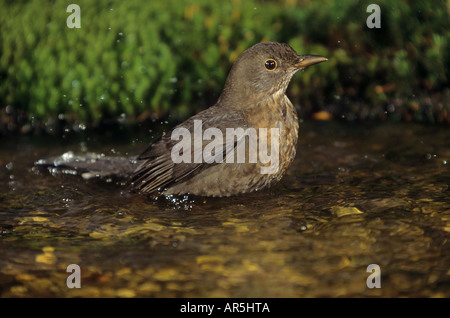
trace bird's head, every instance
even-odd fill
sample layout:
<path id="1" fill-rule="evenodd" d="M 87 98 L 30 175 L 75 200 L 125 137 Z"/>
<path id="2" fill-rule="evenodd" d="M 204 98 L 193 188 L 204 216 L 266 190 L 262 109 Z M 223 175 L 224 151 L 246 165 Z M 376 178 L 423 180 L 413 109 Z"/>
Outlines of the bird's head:
<path id="1" fill-rule="evenodd" d="M 264 42 L 255 45 L 243 52 L 236 61 L 231 70 L 227 78 L 224 89 L 219 99 L 220 103 L 236 107 L 244 107 L 249 104 L 261 101 L 269 97 L 274 94 L 284 94 L 288 86 L 293 75 L 299 70 L 311 65 L 319 63 L 327 60 L 325 57 L 312 55 L 298 55 L 293 48 L 286 44 L 274 42 Z"/>

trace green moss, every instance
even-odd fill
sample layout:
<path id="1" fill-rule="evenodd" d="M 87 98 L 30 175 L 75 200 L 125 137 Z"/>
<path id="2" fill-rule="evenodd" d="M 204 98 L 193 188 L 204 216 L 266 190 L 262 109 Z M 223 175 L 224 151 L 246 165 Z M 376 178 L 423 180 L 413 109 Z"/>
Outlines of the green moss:
<path id="1" fill-rule="evenodd" d="M 445 0 L 434 1 L 433 5 L 425 1 L 377 1 L 381 8 L 382 29 L 370 29 L 365 26 L 369 1 L 274 1 L 262 2 L 254 0 L 223 2 L 201 0 L 181 2 L 176 0 L 143 2 L 135 0 L 125 1 L 76 1 L 81 8 L 81 29 L 69 29 L 66 25 L 68 1 L 44 2 L 37 0 L 15 2 L 0 0 L 2 11 L 0 18 L 0 109 L 9 105 L 35 122 L 53 120 L 62 113 L 68 121 L 95 124 L 106 118 L 125 115 L 130 122 L 147 117 L 157 118 L 169 113 L 187 115 L 209 106 L 217 99 L 231 65 L 240 53 L 250 46 L 264 40 L 288 42 L 300 53 L 327 55 L 330 60 L 294 77 L 289 93 L 295 105 L 301 105 L 301 117 L 307 117 L 315 111 L 327 110 L 340 118 L 344 114 L 352 114 L 348 118 L 385 118 L 386 105 L 397 99 L 409 100 L 413 93 L 419 100 L 418 106 L 396 108 L 397 115 L 407 120 L 450 122 L 449 89 L 450 50 L 448 5 Z M 431 105 L 419 102 L 433 95 Z M 0 120 L 4 123 L 6 114 L 2 110 Z M 369 116 L 358 116 L 362 111 Z"/>

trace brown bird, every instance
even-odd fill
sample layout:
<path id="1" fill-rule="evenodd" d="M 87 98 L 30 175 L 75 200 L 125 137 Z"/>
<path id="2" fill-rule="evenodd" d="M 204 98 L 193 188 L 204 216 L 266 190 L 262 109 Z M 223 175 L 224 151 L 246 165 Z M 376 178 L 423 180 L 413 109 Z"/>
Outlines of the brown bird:
<path id="1" fill-rule="evenodd" d="M 223 90 L 216 104 L 186 120 L 147 148 L 137 159 L 139 165 L 128 183 L 133 190 L 143 193 L 151 193 L 157 191 L 164 194 L 191 194 L 203 196 L 228 196 L 260 190 L 268 187 L 280 180 L 295 157 L 298 134 L 298 117 L 295 109 L 285 93 L 292 77 L 299 70 L 311 65 L 326 61 L 325 57 L 310 55 L 299 55 L 287 44 L 272 42 L 263 42 L 255 45 L 242 53 L 233 66 L 228 76 Z M 232 130 L 235 134 L 228 137 Z"/>

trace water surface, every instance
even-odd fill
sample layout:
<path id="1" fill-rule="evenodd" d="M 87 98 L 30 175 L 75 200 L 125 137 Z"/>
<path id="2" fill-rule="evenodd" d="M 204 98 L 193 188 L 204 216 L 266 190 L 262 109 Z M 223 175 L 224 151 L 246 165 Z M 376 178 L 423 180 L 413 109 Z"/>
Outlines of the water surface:
<path id="1" fill-rule="evenodd" d="M 91 151 L 108 155 L 136 155 L 146 147 L 151 135 L 86 134 L 75 137 L 3 137 L 0 142 L 0 297 L 341 297 L 381 296 L 386 297 L 450 297 L 450 128 L 407 124 L 355 125 L 330 122 L 313 122 L 301 124 L 299 147 L 296 160 L 280 183 L 269 190 L 230 198 L 168 197 L 157 198 L 127 193 L 121 185 L 114 182 L 86 180 L 76 176 L 56 175 L 33 168 L 33 161 L 69 151 L 80 153 Z M 81 268 L 81 288 L 69 289 L 66 284 L 68 264 L 78 264 Z M 381 270 L 381 288 L 367 288 L 368 264 L 378 264 Z"/>

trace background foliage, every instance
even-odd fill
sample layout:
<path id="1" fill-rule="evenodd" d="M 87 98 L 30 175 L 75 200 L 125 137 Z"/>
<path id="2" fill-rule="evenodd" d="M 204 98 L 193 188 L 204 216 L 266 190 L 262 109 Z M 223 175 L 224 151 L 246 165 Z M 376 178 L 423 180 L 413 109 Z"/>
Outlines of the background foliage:
<path id="1" fill-rule="evenodd" d="M 178 120 L 213 104 L 219 95 L 229 69 L 240 53 L 252 45 L 265 40 L 287 42 L 299 53 L 325 55 L 330 60 L 295 76 L 287 92 L 303 118 L 316 117 L 324 111 L 327 116 L 348 120 L 385 119 L 450 123 L 450 99 L 449 80 L 450 58 L 450 2 L 445 0 L 421 1 L 377 1 L 381 8 L 381 29 L 370 29 L 366 26 L 367 6 L 374 1 L 318 1 L 294 0 L 261 2 L 253 0 L 213 1 L 207 0 L 185 1 L 174 0 L 154 1 L 76 0 L 81 9 L 81 29 L 69 29 L 66 25 L 68 1 L 0 1 L 0 119 L 2 131 L 31 131 L 60 124 L 73 128 L 100 124 L 111 119 L 133 123 L 170 116 Z"/>

